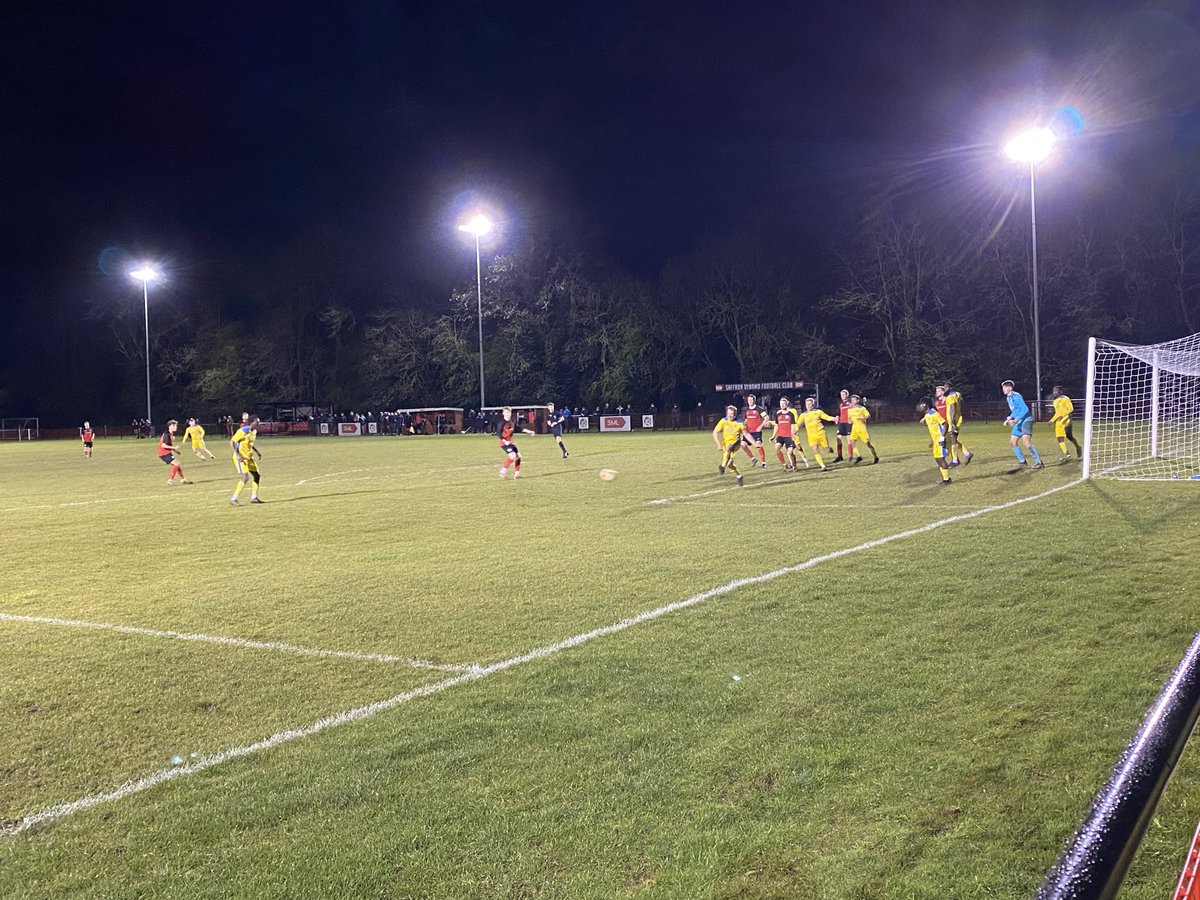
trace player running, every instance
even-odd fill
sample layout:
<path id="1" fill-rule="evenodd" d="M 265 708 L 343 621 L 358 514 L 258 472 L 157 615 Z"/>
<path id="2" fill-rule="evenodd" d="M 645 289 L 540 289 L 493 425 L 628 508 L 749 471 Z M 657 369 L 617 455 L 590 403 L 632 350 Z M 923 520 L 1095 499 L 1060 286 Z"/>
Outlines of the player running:
<path id="1" fill-rule="evenodd" d="M 1015 453 L 1020 467 L 1025 467 L 1027 464 L 1021 449 L 1021 443 L 1034 457 L 1034 469 L 1043 469 L 1044 465 L 1031 439 L 1033 420 L 1032 412 L 1020 393 L 1015 391 L 1014 381 L 1006 380 L 1000 385 L 1006 397 L 1010 411 L 1009 417 L 1005 419 L 1004 424 L 1011 427 L 1010 445 Z"/>
<path id="2" fill-rule="evenodd" d="M 853 405 L 850 399 L 851 395 L 848 389 L 841 389 L 840 394 L 839 410 L 837 422 L 837 455 L 833 462 L 843 462 L 843 438 L 848 442 L 851 428 L 848 412 Z"/>
<path id="3" fill-rule="evenodd" d="M 1072 400 L 1066 396 L 1061 385 L 1055 385 L 1052 389 L 1052 394 L 1054 414 L 1050 421 L 1054 425 L 1056 438 L 1062 457 L 1060 464 L 1064 464 L 1072 459 L 1067 449 L 1067 440 L 1075 447 L 1076 453 L 1075 459 L 1082 459 L 1082 448 L 1073 435 L 1071 419 L 1074 409 Z"/>
<path id="4" fill-rule="evenodd" d="M 870 440 L 866 424 L 870 417 L 870 413 L 862 403 L 862 397 L 856 394 L 850 396 L 851 406 L 847 411 L 847 417 L 851 425 L 849 436 L 847 456 L 852 460 L 852 465 L 856 465 L 862 462 L 863 458 L 859 445 L 864 443 L 873 455 L 873 464 L 879 463 L 879 456 Z M 854 455 L 857 449 L 858 455 Z"/>
<path id="5" fill-rule="evenodd" d="M 158 447 L 158 455 L 161 461 L 170 467 L 167 485 L 174 485 L 174 477 L 178 474 L 181 484 L 189 483 L 184 476 L 183 470 L 178 463 L 177 458 L 183 450 L 176 444 L 174 439 L 178 424 L 177 420 L 170 420 L 167 424 L 167 430 L 161 435 Z"/>
<path id="6" fill-rule="evenodd" d="M 942 485 L 951 484 L 948 465 L 948 422 L 935 405 L 931 406 L 927 401 L 919 404 L 917 408 L 923 415 L 923 422 L 928 428 L 931 440 L 930 444 L 935 462 L 938 467 Z"/>
<path id="7" fill-rule="evenodd" d="M 718 467 L 719 474 L 724 474 L 727 469 L 735 474 L 738 486 L 743 486 L 744 478 L 737 468 L 734 459 L 746 428 L 745 424 L 737 419 L 738 411 L 736 406 L 727 405 L 725 417 L 718 422 L 712 433 L 713 438 L 718 448 L 722 452 L 721 462 Z"/>
<path id="8" fill-rule="evenodd" d="M 829 471 L 823 457 L 823 452 L 832 453 L 827 440 L 823 422 L 837 423 L 836 419 L 817 407 L 815 398 L 809 396 L 805 401 L 805 412 L 798 415 L 798 421 L 805 426 L 806 434 L 806 439 L 813 454 L 822 471 Z"/>
<path id="9" fill-rule="evenodd" d="M 553 402 L 547 404 L 547 423 L 564 459 L 570 455 L 566 449 L 562 439 L 565 416 L 563 412 L 557 411 Z"/>
<path id="10" fill-rule="evenodd" d="M 84 421 L 80 434 L 83 446 L 83 456 L 86 458 L 92 458 L 93 453 L 94 433 L 88 421 Z"/>
<path id="11" fill-rule="evenodd" d="M 253 480 L 251 504 L 263 503 L 258 494 L 260 483 L 260 473 L 257 460 L 261 460 L 262 454 L 255 445 L 260 418 L 256 417 L 240 427 L 232 442 L 235 447 L 238 472 L 239 477 L 230 500 L 231 505 L 241 506 L 239 497 L 246 484 Z"/>
<path id="12" fill-rule="evenodd" d="M 512 441 L 513 434 L 518 430 L 523 433 L 532 435 L 536 432 L 526 428 L 518 428 L 512 417 L 512 409 L 505 406 L 502 410 L 502 420 L 497 433 L 501 449 L 506 455 L 505 461 L 499 468 L 499 477 L 504 479 L 511 464 L 514 468 L 514 479 L 521 477 L 521 459 L 518 449 Z"/>
<path id="13" fill-rule="evenodd" d="M 765 449 L 762 443 L 761 435 L 764 424 L 769 421 L 762 409 L 757 406 L 755 394 L 748 394 L 747 399 L 747 405 L 742 414 L 741 419 L 745 426 L 745 430 L 742 435 L 743 448 L 751 460 L 752 467 L 759 464 L 765 469 L 767 465 L 765 458 Z M 758 459 L 755 459 L 754 450 L 757 449 Z"/>
<path id="14" fill-rule="evenodd" d="M 215 454 L 209 451 L 204 440 L 205 431 L 193 416 L 188 419 L 188 426 L 183 435 L 184 440 L 190 442 L 194 455 L 204 461 L 206 453 L 208 459 L 216 459 Z"/>
<path id="15" fill-rule="evenodd" d="M 947 421 L 947 445 L 949 465 L 969 464 L 974 455 L 960 442 L 961 428 L 963 419 L 961 394 L 948 384 L 942 384 L 935 388 L 934 408 Z"/>
<path id="16" fill-rule="evenodd" d="M 777 458 L 787 471 L 793 471 L 797 468 L 795 456 L 797 448 L 794 441 L 797 418 L 795 410 L 790 407 L 790 400 L 786 397 L 779 397 L 779 407 L 772 424 L 774 429 Z M 808 469 L 808 461 L 801 450 L 801 458 Z"/>

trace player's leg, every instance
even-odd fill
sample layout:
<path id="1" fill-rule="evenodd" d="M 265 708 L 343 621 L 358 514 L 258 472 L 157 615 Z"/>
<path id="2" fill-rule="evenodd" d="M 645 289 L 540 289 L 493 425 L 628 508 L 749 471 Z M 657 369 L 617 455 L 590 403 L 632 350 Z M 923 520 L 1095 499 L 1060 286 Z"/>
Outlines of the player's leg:
<path id="1" fill-rule="evenodd" d="M 1077 460 L 1082 458 L 1082 448 L 1078 441 L 1074 437 L 1072 424 L 1068 422 L 1065 427 L 1065 433 L 1068 441 L 1075 447 Z"/>
<path id="2" fill-rule="evenodd" d="M 561 435 L 556 435 L 556 441 L 559 448 L 562 454 L 562 458 L 567 458 L 569 454 L 562 439 Z"/>
<path id="3" fill-rule="evenodd" d="M 1023 432 L 1022 439 L 1026 449 L 1030 452 L 1034 459 L 1034 468 L 1036 469 L 1045 467 L 1036 448 L 1032 442 L 1031 434 Z"/>
<path id="4" fill-rule="evenodd" d="M 779 464 L 786 467 L 787 463 L 784 453 L 784 444 L 782 439 L 778 438 L 775 441 L 776 453 Z"/>
<path id="5" fill-rule="evenodd" d="M 873 456 L 873 464 L 878 463 L 880 459 L 879 455 L 873 445 L 869 438 L 866 441 L 866 445 L 871 452 Z"/>
<path id="6" fill-rule="evenodd" d="M 810 450 L 821 470 L 825 470 L 827 468 L 819 444 L 809 443 Z"/>
<path id="7" fill-rule="evenodd" d="M 947 461 L 944 456 L 938 456 L 935 461 L 938 467 L 942 485 L 943 484 L 947 484 L 951 482 Z"/>
<path id="8" fill-rule="evenodd" d="M 1027 464 L 1020 444 L 1020 432 L 1018 426 L 1013 426 L 1013 430 L 1010 439 L 1010 445 L 1018 461 L 1018 465 L 1023 466 Z"/>
<path id="9" fill-rule="evenodd" d="M 514 445 L 513 456 L 514 478 L 518 478 L 521 477 L 521 458 Z"/>
<path id="10" fill-rule="evenodd" d="M 246 484 L 248 483 L 250 477 L 249 472 L 244 469 L 240 473 L 230 500 L 233 505 L 240 505 L 239 497 Z"/>
<path id="11" fill-rule="evenodd" d="M 740 447 L 750 459 L 752 466 L 756 463 L 753 451 L 753 440 L 745 434 L 743 434 L 739 442 Z"/>
<path id="12" fill-rule="evenodd" d="M 1060 421 L 1055 424 L 1055 439 L 1060 451 L 1060 464 L 1068 462 L 1071 457 L 1067 448 L 1066 429 Z"/>

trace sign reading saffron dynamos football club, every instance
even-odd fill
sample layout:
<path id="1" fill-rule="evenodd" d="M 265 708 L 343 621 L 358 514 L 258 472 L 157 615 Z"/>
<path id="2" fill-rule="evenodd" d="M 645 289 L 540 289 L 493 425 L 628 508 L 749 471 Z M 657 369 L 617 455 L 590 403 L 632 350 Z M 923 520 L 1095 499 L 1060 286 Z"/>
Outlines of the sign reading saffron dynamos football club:
<path id="1" fill-rule="evenodd" d="M 739 392 L 759 390 L 791 390 L 802 389 L 806 382 L 802 381 L 785 381 L 750 383 L 732 383 L 715 385 L 715 391 L 719 393 L 730 392 Z"/>

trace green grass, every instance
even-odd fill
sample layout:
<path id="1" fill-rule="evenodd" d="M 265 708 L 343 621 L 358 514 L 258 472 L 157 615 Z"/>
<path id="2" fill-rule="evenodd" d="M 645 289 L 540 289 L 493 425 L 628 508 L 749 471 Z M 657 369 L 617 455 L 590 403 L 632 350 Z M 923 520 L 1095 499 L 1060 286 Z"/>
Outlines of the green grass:
<path id="1" fill-rule="evenodd" d="M 1029 897 L 1197 629 L 1197 485 L 1096 481 L 787 574 L 324 731 L 208 768 L 0 839 L 0 896 L 688 897 Z M 713 443 L 704 432 L 569 436 L 566 461 L 547 437 L 523 437 L 524 478 L 499 480 L 492 438 L 264 439 L 264 506 L 233 509 L 229 462 L 184 462 L 193 484 L 168 488 L 150 442 L 102 440 L 90 462 L 70 443 L 0 445 L 0 613 L 86 621 L 486 667 L 739 579 L 1070 483 L 1077 465 L 1014 474 L 1004 428 L 978 426 L 967 436 L 978 457 L 942 489 L 916 426 L 872 429 L 884 462 L 824 473 L 747 470 L 744 490 L 716 474 Z M 200 759 L 456 676 L 452 671 L 0 619 L 0 822 L 7 823 L 169 769 L 172 756 Z M 1172 890 L 1200 810 L 1200 766 L 1186 753 L 1121 896 L 1159 898 Z"/>

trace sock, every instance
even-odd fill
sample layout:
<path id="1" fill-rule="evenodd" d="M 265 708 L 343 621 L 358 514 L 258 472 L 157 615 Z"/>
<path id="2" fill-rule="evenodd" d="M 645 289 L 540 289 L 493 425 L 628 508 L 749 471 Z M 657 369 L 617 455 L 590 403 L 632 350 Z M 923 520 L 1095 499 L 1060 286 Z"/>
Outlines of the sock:
<path id="1" fill-rule="evenodd" d="M 840 437 L 837 440 L 837 456 L 843 456 L 843 443 Z"/>
<path id="2" fill-rule="evenodd" d="M 1065 439 L 1059 439 L 1058 444 L 1060 451 L 1061 455 L 1066 459 L 1069 455 Z"/>
<path id="3" fill-rule="evenodd" d="M 1013 448 L 1014 451 L 1019 463 L 1024 464 L 1026 461 L 1020 445 L 1015 445 Z"/>
<path id="4" fill-rule="evenodd" d="M 177 474 L 182 480 L 183 476 L 181 468 L 176 464 L 172 464 L 169 476 L 169 480 L 173 480 Z"/>
<path id="5" fill-rule="evenodd" d="M 765 448 L 759 445 L 758 452 L 760 461 L 765 465 Z"/>
<path id="6" fill-rule="evenodd" d="M 755 459 L 754 458 L 753 450 L 751 446 L 744 443 L 741 446 L 742 449 L 751 460 Z"/>
<path id="7" fill-rule="evenodd" d="M 939 467 L 939 473 L 942 481 L 944 482 L 950 480 L 949 472 L 947 468 Z"/>
<path id="8" fill-rule="evenodd" d="M 781 465 L 785 465 L 787 464 L 782 450 L 777 450 L 777 457 Z"/>
<path id="9" fill-rule="evenodd" d="M 252 473 L 253 483 L 251 488 L 252 494 L 252 499 L 257 498 L 260 479 L 259 473 Z"/>
<path id="10" fill-rule="evenodd" d="M 1082 448 L 1078 441 L 1071 437 L 1071 442 L 1074 446 L 1078 457 L 1082 458 Z"/>
<path id="11" fill-rule="evenodd" d="M 1036 447 L 1031 444 L 1029 449 L 1036 463 L 1042 463 Z"/>
<path id="12" fill-rule="evenodd" d="M 521 461 L 519 457 L 514 463 L 515 472 L 519 473 L 521 466 Z"/>
<path id="13" fill-rule="evenodd" d="M 821 469 L 825 469 L 826 465 L 822 453 L 816 450 L 814 453 L 815 458 Z"/>
<path id="14" fill-rule="evenodd" d="M 872 444 L 868 443 L 868 447 L 871 451 L 875 460 L 879 460 L 879 456 Z"/>
<path id="15" fill-rule="evenodd" d="M 246 483 L 240 480 L 236 484 L 234 489 L 233 496 L 235 498 L 239 497 Z"/>

